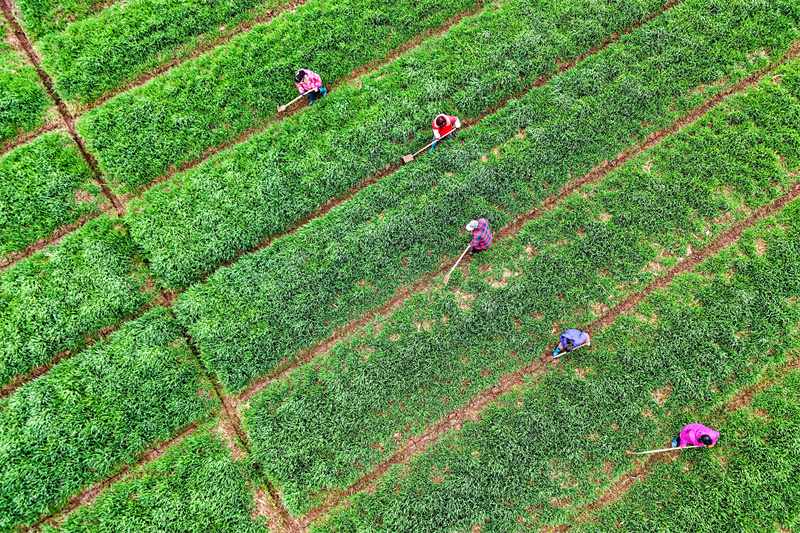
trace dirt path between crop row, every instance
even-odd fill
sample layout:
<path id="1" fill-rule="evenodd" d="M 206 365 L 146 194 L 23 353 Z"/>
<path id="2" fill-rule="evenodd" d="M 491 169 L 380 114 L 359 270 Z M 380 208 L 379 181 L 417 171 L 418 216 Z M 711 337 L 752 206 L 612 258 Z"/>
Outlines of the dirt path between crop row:
<path id="1" fill-rule="evenodd" d="M 552 351 L 548 349 L 542 356 L 547 362 L 537 361 L 514 373 L 501 376 L 498 385 L 490 388 L 472 398 L 468 404 L 446 416 L 420 434 L 410 438 L 401 446 L 401 451 L 394 454 L 378 465 L 349 488 L 329 491 L 326 503 L 314 509 L 303 517 L 303 527 L 308 528 L 311 524 L 348 498 L 360 492 L 373 490 L 384 474 L 394 465 L 408 465 L 413 458 L 426 450 L 448 432 L 460 429 L 467 422 L 480 420 L 482 412 L 502 395 L 514 388 L 525 384 L 528 379 L 540 380 L 547 370 L 542 368 L 549 363 Z M 722 233 L 714 242 L 682 259 L 662 276 L 655 279 L 642 290 L 629 296 L 603 316 L 580 329 L 593 332 L 608 326 L 620 315 L 634 309 L 647 295 L 670 284 L 676 275 L 690 271 L 714 254 L 736 242 L 744 230 L 754 226 L 759 220 L 777 213 L 788 203 L 800 197 L 800 184 L 795 183 L 789 191 L 770 204 L 754 211 L 750 217 Z M 626 485 L 622 485 L 602 499 L 605 504 L 616 499 L 615 494 L 622 491 Z"/>
<path id="2" fill-rule="evenodd" d="M 26 132 L 19 132 L 16 136 L 4 141 L 0 145 L 0 157 L 19 147 L 29 143 L 43 134 L 57 130 L 63 127 L 62 123 L 58 121 L 49 121 L 32 131 Z"/>
<path id="3" fill-rule="evenodd" d="M 19 10 L 12 0 L 0 0 L 0 6 L 17 40 L 34 66 L 38 75 L 44 86 L 46 91 L 55 104 L 64 123 L 67 127 L 73 140 L 76 144 L 81 154 L 91 169 L 94 179 L 101 188 L 104 194 L 114 206 L 119 216 L 123 216 L 125 212 L 122 202 L 111 192 L 102 176 L 94 156 L 87 151 L 83 140 L 77 132 L 74 123 L 74 118 L 58 93 L 54 90 L 52 81 L 47 73 L 41 68 L 40 59 L 29 38 L 12 13 Z"/>

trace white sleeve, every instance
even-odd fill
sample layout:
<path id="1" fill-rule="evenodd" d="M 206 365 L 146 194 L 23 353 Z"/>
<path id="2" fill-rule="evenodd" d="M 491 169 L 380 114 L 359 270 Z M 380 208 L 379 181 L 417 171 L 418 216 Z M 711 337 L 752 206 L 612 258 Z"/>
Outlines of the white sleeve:
<path id="1" fill-rule="evenodd" d="M 460 128 L 461 126 L 461 122 L 459 118 L 456 118 L 455 126 L 456 128 Z"/>
<path id="2" fill-rule="evenodd" d="M 434 139 L 439 140 L 441 136 L 438 129 L 433 129 Z"/>

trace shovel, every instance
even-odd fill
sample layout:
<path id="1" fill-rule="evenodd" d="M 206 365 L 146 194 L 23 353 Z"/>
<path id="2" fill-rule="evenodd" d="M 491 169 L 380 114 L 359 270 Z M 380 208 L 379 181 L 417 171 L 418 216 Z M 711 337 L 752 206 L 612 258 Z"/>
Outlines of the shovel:
<path id="1" fill-rule="evenodd" d="M 303 97 L 307 95 L 311 92 L 313 92 L 314 91 L 309 91 L 307 92 L 302 94 L 292 100 L 286 104 L 277 107 L 277 112 L 279 113 L 285 111 L 288 106 L 289 106 Z"/>
<path id="2" fill-rule="evenodd" d="M 433 140 L 428 144 L 418 151 L 412 154 L 409 154 L 402 157 L 403 164 L 406 164 L 412 162 L 416 156 L 417 156 L 422 152 L 430 147 L 435 142 L 438 140 Z M 449 133 L 442 137 L 446 137 L 448 135 L 453 134 L 461 128 L 455 128 Z"/>
<path id="3" fill-rule="evenodd" d="M 469 250 L 471 246 L 471 242 L 466 248 L 454 265 L 451 270 L 447 273 L 444 279 L 444 283 L 445 287 L 448 284 L 450 276 L 455 269 L 466 254 Z"/>

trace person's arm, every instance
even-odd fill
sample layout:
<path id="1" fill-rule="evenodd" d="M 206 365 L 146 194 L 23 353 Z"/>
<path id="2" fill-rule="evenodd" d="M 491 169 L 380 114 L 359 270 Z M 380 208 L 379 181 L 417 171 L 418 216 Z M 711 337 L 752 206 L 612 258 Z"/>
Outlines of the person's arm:
<path id="1" fill-rule="evenodd" d="M 456 116 L 455 124 L 455 128 L 460 128 L 461 126 L 461 122 L 459 118 L 457 117 Z"/>
<path id="2" fill-rule="evenodd" d="M 435 127 L 431 128 L 433 129 L 434 138 L 435 140 L 439 140 L 441 137 L 441 135 L 438 128 Z"/>
<path id="3" fill-rule="evenodd" d="M 300 94 L 302 94 L 305 92 L 303 87 L 302 82 L 295 82 Z"/>

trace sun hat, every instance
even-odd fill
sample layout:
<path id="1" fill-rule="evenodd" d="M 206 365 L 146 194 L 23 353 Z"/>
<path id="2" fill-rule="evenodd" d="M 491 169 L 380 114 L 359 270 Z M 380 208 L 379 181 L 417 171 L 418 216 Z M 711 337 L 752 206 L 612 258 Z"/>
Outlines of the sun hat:
<path id="1" fill-rule="evenodd" d="M 468 231 L 473 231 L 478 227 L 479 223 L 477 220 L 472 220 L 467 224 L 465 229 Z"/>

